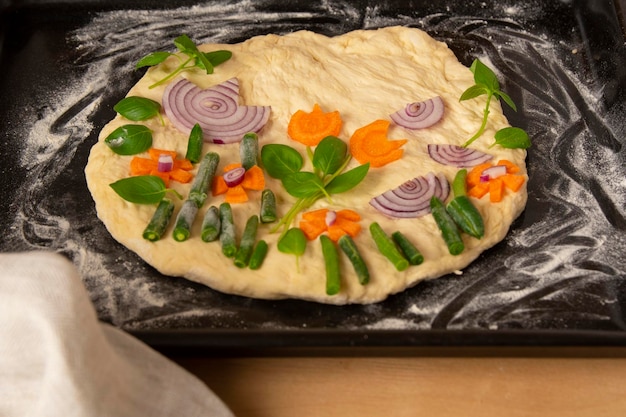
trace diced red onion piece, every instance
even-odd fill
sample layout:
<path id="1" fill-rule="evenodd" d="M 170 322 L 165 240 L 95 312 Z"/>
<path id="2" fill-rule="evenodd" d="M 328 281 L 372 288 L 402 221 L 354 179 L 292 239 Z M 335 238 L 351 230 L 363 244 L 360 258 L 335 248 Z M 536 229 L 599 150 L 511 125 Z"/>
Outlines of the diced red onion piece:
<path id="1" fill-rule="evenodd" d="M 169 154 L 159 154 L 157 169 L 158 172 L 168 172 L 172 171 L 174 163 L 174 161 L 171 155 Z"/>
<path id="2" fill-rule="evenodd" d="M 228 187 L 233 187 L 238 185 L 242 183 L 244 179 L 246 170 L 242 167 L 238 167 L 228 171 L 223 175 L 223 179 Z"/>
<path id="3" fill-rule="evenodd" d="M 390 118 L 398 125 L 413 130 L 426 128 L 431 126 L 438 122 L 443 117 L 444 111 L 444 103 L 441 97 L 437 96 L 421 102 L 415 102 L 407 104 L 404 109 L 398 111 L 390 115 Z"/>
<path id="4" fill-rule="evenodd" d="M 478 150 L 455 145 L 443 144 L 428 144 L 428 150 L 429 156 L 434 160 L 444 165 L 453 166 L 461 168 L 465 168 L 472 167 L 491 160 L 493 156 Z"/>
<path id="5" fill-rule="evenodd" d="M 395 218 L 416 218 L 424 215 L 430 213 L 430 200 L 434 195 L 443 201 L 447 199 L 450 189 L 449 183 L 443 174 L 436 175 L 431 172 L 424 176 L 417 177 L 404 183 L 395 189 L 389 190 L 378 196 L 370 200 L 370 204 L 382 213 Z"/>
<path id="6" fill-rule="evenodd" d="M 325 218 L 325 222 L 328 227 L 332 226 L 335 222 L 337 218 L 337 214 L 335 211 L 331 210 L 329 210 L 326 214 Z"/>
<path id="7" fill-rule="evenodd" d="M 202 127 L 204 140 L 221 144 L 239 142 L 246 133 L 253 132 L 258 133 L 269 120 L 270 112 L 270 106 L 247 106 L 238 104 L 239 94 L 239 83 L 235 77 L 213 87 L 203 90 L 184 78 L 180 79 L 168 85 L 164 92 L 163 99 L 163 107 L 167 116 L 175 127 L 183 132 L 188 134 L 196 123 Z"/>
<path id="8" fill-rule="evenodd" d="M 507 172 L 506 166 L 502 165 L 496 165 L 486 169 L 481 173 L 480 180 L 482 182 L 486 182 L 492 179 L 497 178 L 506 174 Z"/>

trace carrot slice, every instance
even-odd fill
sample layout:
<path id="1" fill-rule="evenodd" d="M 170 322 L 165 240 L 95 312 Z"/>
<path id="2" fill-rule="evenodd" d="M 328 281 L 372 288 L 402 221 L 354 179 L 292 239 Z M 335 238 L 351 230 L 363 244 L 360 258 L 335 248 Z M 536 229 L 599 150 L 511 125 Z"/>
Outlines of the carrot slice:
<path id="1" fill-rule="evenodd" d="M 342 125 L 342 120 L 338 111 L 328 112 L 324 112 L 318 104 L 315 104 L 312 111 L 308 113 L 302 110 L 296 111 L 292 116 L 288 125 L 288 134 L 290 138 L 303 144 L 309 146 L 316 146 L 321 140 L 330 135 L 335 136 L 339 135 Z"/>
<path id="2" fill-rule="evenodd" d="M 406 139 L 398 140 L 388 140 L 387 133 L 390 122 L 386 120 L 377 120 L 372 123 L 356 130 L 350 139 L 349 149 L 352 155 L 362 164 L 369 162 L 371 167 L 380 167 L 397 160 L 401 158 L 403 154 L 401 147 L 408 141 Z"/>
<path id="3" fill-rule="evenodd" d="M 255 165 L 246 171 L 242 184 L 243 188 L 251 190 L 263 190 L 265 187 L 265 181 L 262 169 L 256 165 Z"/>
<path id="4" fill-rule="evenodd" d="M 502 200 L 504 192 L 504 183 L 500 177 L 489 180 L 489 187 L 490 201 L 493 203 L 499 202 Z"/>
<path id="5" fill-rule="evenodd" d="M 130 163 L 130 171 L 131 175 L 148 175 L 152 171 L 157 169 L 158 165 L 154 160 L 146 158 L 134 156 Z"/>
<path id="6" fill-rule="evenodd" d="M 480 164 L 472 168 L 467 175 L 466 180 L 468 187 L 475 187 L 481 183 L 480 178 L 484 170 L 492 166 L 488 161 L 487 163 Z"/>
<path id="7" fill-rule="evenodd" d="M 305 235 L 308 240 L 313 240 L 316 238 L 326 230 L 325 224 L 320 225 L 319 223 L 312 221 L 307 221 L 303 220 L 299 223 L 299 227 Z"/>
<path id="8" fill-rule="evenodd" d="M 189 172 L 182 169 L 175 169 L 167 173 L 171 179 L 181 183 L 187 183 L 191 181 L 194 175 Z"/>
<path id="9" fill-rule="evenodd" d="M 163 154 L 171 155 L 172 159 L 172 160 L 176 160 L 176 151 L 165 150 L 154 148 L 150 148 L 148 151 L 149 154 L 151 159 L 155 161 L 158 161 L 160 155 Z"/>
<path id="10" fill-rule="evenodd" d="M 520 170 L 519 166 L 508 160 L 503 159 L 498 162 L 497 165 L 503 165 L 507 167 L 507 173 L 510 174 L 516 174 L 520 172 Z"/>
<path id="11" fill-rule="evenodd" d="M 339 217 L 353 222 L 357 222 L 361 220 L 361 216 L 356 212 L 352 210 L 348 209 L 342 209 L 337 213 Z"/>
<path id="12" fill-rule="evenodd" d="M 171 178 L 170 173 L 171 172 L 161 172 L 156 169 L 150 171 L 149 175 L 157 176 L 161 178 L 164 182 L 166 187 L 169 186 L 170 178 Z"/>
<path id="13" fill-rule="evenodd" d="M 193 169 L 193 164 L 187 159 L 182 159 L 178 160 L 174 159 L 173 169 L 180 169 L 188 171 Z"/>
<path id="14" fill-rule="evenodd" d="M 352 237 L 358 235 L 361 230 L 361 225 L 354 221 L 338 216 L 338 217 L 332 227 L 336 226 Z"/>
<path id="15" fill-rule="evenodd" d="M 525 177 L 520 175 L 506 174 L 500 177 L 504 184 L 504 186 L 511 190 L 511 191 L 516 192 L 520 190 L 525 181 Z"/>
<path id="16" fill-rule="evenodd" d="M 248 201 L 248 197 L 244 188 L 241 184 L 233 187 L 229 187 L 226 192 L 225 201 L 229 203 L 243 203 Z"/>
<path id="17" fill-rule="evenodd" d="M 484 183 L 480 183 L 468 189 L 467 194 L 468 196 L 480 199 L 486 195 L 489 191 L 489 183 L 485 182 Z"/>
<path id="18" fill-rule="evenodd" d="M 228 187 L 222 176 L 216 176 L 213 181 L 212 184 L 212 194 L 215 196 L 223 194 L 227 192 L 228 191 Z"/>

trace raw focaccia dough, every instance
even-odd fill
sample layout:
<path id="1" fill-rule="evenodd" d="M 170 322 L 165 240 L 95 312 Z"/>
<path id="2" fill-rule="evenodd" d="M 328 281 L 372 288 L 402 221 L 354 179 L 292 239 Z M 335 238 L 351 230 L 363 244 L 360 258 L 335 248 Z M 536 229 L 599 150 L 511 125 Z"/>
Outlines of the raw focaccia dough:
<path id="1" fill-rule="evenodd" d="M 108 184 L 128 176 L 130 157 L 116 155 L 102 142 L 110 132 L 129 121 L 119 115 L 102 129 L 99 142 L 93 147 L 85 172 L 98 214 L 113 237 L 165 275 L 184 277 L 223 292 L 267 299 L 297 298 L 335 304 L 377 302 L 422 280 L 435 278 L 464 268 L 482 252 L 503 239 L 513 221 L 525 207 L 526 187 L 516 193 L 509 193 L 499 204 L 490 204 L 487 197 L 475 202 L 485 218 L 486 234 L 480 241 L 464 235 L 466 250 L 459 256 L 450 256 L 431 214 L 418 219 L 399 220 L 386 217 L 367 204 L 371 198 L 412 178 L 432 172 L 443 172 L 451 182 L 457 168 L 442 165 L 430 159 L 426 150 L 427 143 L 461 144 L 474 133 L 480 124 L 485 102 L 482 98 L 459 102 L 462 92 L 473 83 L 473 74 L 460 63 L 444 43 L 436 41 L 420 30 L 401 27 L 391 27 L 377 30 L 362 30 L 331 38 L 305 31 L 282 36 L 271 35 L 256 37 L 236 45 L 202 45 L 201 50 L 229 49 L 234 53 L 231 60 L 217 67 L 213 75 L 189 72 L 183 75 L 203 89 L 235 77 L 239 79 L 242 104 L 272 106 L 270 121 L 259 134 L 260 144 L 286 143 L 306 155 L 305 147 L 289 139 L 286 132 L 290 116 L 299 109 L 310 111 L 316 102 L 326 111 L 339 110 L 344 121 L 340 137 L 347 142 L 355 130 L 378 119 L 388 119 L 388 115 L 409 103 L 440 95 L 445 103 L 445 116 L 439 123 L 425 130 L 410 131 L 392 124 L 388 133 L 391 139 L 407 138 L 402 159 L 381 168 L 372 168 L 363 182 L 350 192 L 333 196 L 332 205 L 321 199 L 312 209 L 327 206 L 332 209 L 350 208 L 360 213 L 362 230 L 355 240 L 372 274 L 369 285 L 360 285 L 347 258 L 341 254 L 342 290 L 337 296 L 325 295 L 324 263 L 319 240 L 310 241 L 297 271 L 295 256 L 280 253 L 276 247 L 277 234 L 269 234 L 267 225 L 260 227 L 258 237 L 267 240 L 270 249 L 262 268 L 255 271 L 237 268 L 231 259 L 222 255 L 219 242 L 205 243 L 199 237 L 200 224 L 206 208 L 221 203 L 224 196 L 210 197 L 199 212 L 189 241 L 177 242 L 171 237 L 171 227 L 160 241 L 153 243 L 142 239 L 142 232 L 156 207 L 127 203 L 116 194 Z M 399 273 L 378 251 L 368 231 L 369 223 L 377 221 L 389 234 L 398 229 L 411 239 L 424 255 L 425 262 Z M 509 126 L 498 104 L 493 102 L 487 131 L 472 147 L 492 153 L 495 161 L 507 159 L 519 164 L 525 176 L 525 151 L 504 149 L 498 146 L 487 150 L 497 129 Z M 184 157 L 188 137 L 166 121 L 164 127 L 157 117 L 143 123 L 153 130 L 154 148 L 175 150 Z M 129 91 L 128 95 L 143 96 L 161 102 L 164 86 L 148 90 L 150 85 L 171 70 L 176 61 L 172 60 L 152 69 Z M 248 216 L 259 213 L 259 193 L 253 191 L 249 203 L 232 205 L 239 237 Z M 212 150 L 222 155 L 218 172 L 227 164 L 239 161 L 238 145 L 204 144 L 204 151 Z M 276 193 L 280 215 L 287 211 L 295 199 L 284 192 L 280 183 L 266 175 L 266 185 Z M 186 196 L 189 186 L 172 182 L 171 186 Z M 178 200 L 174 217 L 182 203 Z"/>

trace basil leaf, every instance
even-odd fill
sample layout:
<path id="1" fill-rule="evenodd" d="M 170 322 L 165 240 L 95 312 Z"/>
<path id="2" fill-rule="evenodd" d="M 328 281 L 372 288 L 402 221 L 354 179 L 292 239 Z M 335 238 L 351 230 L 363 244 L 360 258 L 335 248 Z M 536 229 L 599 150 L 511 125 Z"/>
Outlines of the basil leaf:
<path id="1" fill-rule="evenodd" d="M 187 53 L 187 54 L 192 53 L 198 52 L 197 46 L 195 44 L 186 34 L 183 34 L 174 39 L 173 43 L 177 48 L 180 52 Z"/>
<path id="2" fill-rule="evenodd" d="M 515 111 L 517 111 L 517 108 L 510 96 L 502 91 L 497 91 L 493 94 L 500 98 L 510 107 Z"/>
<path id="3" fill-rule="evenodd" d="M 336 194 L 348 191 L 356 186 L 364 179 L 368 172 L 370 165 L 371 164 L 367 163 L 357 167 L 338 176 L 325 186 L 327 194 Z"/>
<path id="4" fill-rule="evenodd" d="M 499 82 L 495 73 L 488 67 L 479 60 L 477 58 L 472 64 L 471 68 L 470 68 L 474 75 L 474 79 L 477 84 L 481 84 L 485 86 L 489 91 L 494 92 L 499 90 L 500 88 Z"/>
<path id="5" fill-rule="evenodd" d="M 315 149 L 312 160 L 313 165 L 324 175 L 331 175 L 337 172 L 342 166 L 344 164 L 348 148 L 345 142 L 338 138 L 333 136 L 328 136 L 320 141 Z"/>
<path id="6" fill-rule="evenodd" d="M 113 108 L 117 112 L 126 118 L 133 121 L 141 121 L 153 117 L 159 113 L 161 106 L 158 102 L 144 97 L 130 96 L 119 101 Z"/>
<path id="7" fill-rule="evenodd" d="M 324 185 L 322 181 L 318 176 L 311 172 L 296 172 L 282 178 L 282 183 L 286 191 L 291 195 L 298 198 L 303 198 L 311 196 L 324 190 Z"/>
<path id="8" fill-rule="evenodd" d="M 227 50 L 217 50 L 219 51 L 214 51 L 203 54 L 209 61 L 213 66 L 217 66 L 229 60 L 232 56 L 232 52 Z"/>
<path id="9" fill-rule="evenodd" d="M 461 101 L 472 99 L 482 95 L 485 95 L 489 93 L 487 89 L 484 86 L 480 85 L 473 85 L 463 92 L 460 98 L 460 102 Z"/>
<path id="10" fill-rule="evenodd" d="M 132 177 L 122 179 L 110 184 L 114 191 L 125 200 L 132 203 L 143 204 L 156 204 L 165 196 L 166 188 L 164 181 L 158 176 L 145 175 Z"/>
<path id="11" fill-rule="evenodd" d="M 270 176 L 274 178 L 281 179 L 289 175 L 300 171 L 303 165 L 303 158 L 296 150 L 286 145 L 278 144 L 267 144 L 261 150 L 261 159 L 265 169 Z"/>
<path id="12" fill-rule="evenodd" d="M 145 151 L 152 146 L 152 132 L 145 126 L 128 124 L 117 128 L 105 138 L 105 142 L 110 148 L 114 152 L 120 155 L 134 155 Z"/>
<path id="13" fill-rule="evenodd" d="M 307 240 L 304 234 L 301 229 L 295 227 L 288 230 L 280 240 L 278 241 L 277 246 L 278 250 L 284 253 L 291 254 L 298 256 L 303 255 L 306 249 Z"/>
<path id="14" fill-rule="evenodd" d="M 496 132 L 495 137 L 495 143 L 505 148 L 514 149 L 526 149 L 531 146 L 531 142 L 529 137 L 527 133 L 523 129 L 515 127 L 507 127 L 500 130 Z"/>
<path id="15" fill-rule="evenodd" d="M 157 65 L 161 63 L 173 54 L 167 52 L 155 52 L 145 56 L 138 61 L 136 65 L 136 69 L 144 67 L 149 67 Z"/>

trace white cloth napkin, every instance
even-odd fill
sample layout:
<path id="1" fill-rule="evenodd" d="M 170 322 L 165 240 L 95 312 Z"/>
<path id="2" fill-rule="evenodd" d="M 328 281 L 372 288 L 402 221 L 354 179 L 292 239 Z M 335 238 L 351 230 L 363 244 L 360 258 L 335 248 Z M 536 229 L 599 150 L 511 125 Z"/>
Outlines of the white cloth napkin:
<path id="1" fill-rule="evenodd" d="M 77 272 L 71 263 L 60 255 L 44 252 L 0 254 L 0 417 L 30 416 L 71 417 L 93 417 L 232 416 L 230 410 L 201 381 L 181 367 L 123 331 L 98 321 L 93 307 Z"/>

